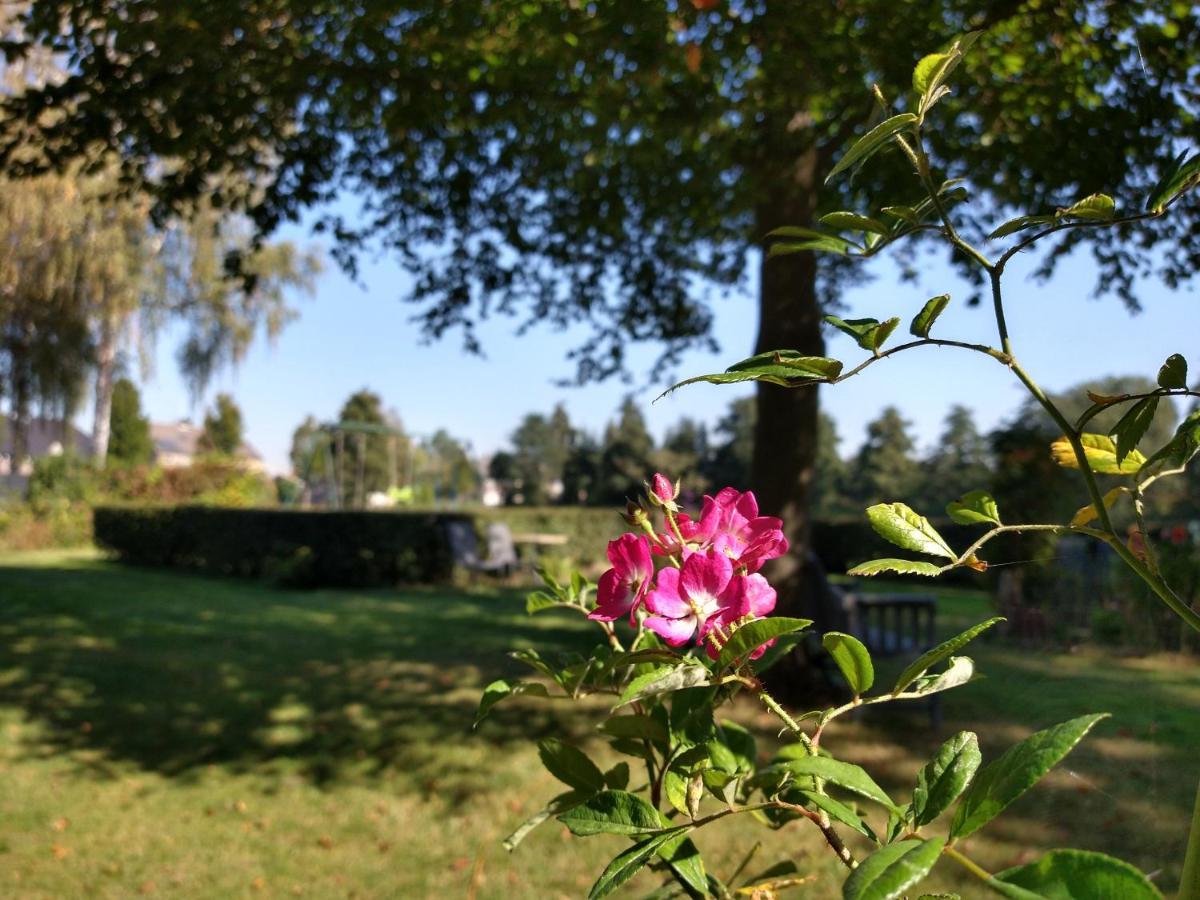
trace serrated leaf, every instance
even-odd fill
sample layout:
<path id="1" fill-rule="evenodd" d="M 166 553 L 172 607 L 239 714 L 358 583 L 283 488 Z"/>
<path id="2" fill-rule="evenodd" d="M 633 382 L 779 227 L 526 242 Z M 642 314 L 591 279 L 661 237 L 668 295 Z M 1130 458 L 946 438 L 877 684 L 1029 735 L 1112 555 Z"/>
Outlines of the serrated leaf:
<path id="1" fill-rule="evenodd" d="M 665 825 L 658 811 L 645 800 L 638 796 L 621 790 L 604 790 L 588 798 L 578 805 L 557 817 L 575 836 L 588 836 L 605 833 L 637 836 L 659 831 Z"/>
<path id="2" fill-rule="evenodd" d="M 874 530 L 891 543 L 905 549 L 954 560 L 955 555 L 942 537 L 927 520 L 903 503 L 896 502 L 888 504 L 878 504 L 867 509 L 866 514 Z"/>
<path id="3" fill-rule="evenodd" d="M 474 722 L 473 728 L 477 727 L 495 705 L 508 697 L 523 694 L 545 697 L 549 696 L 547 688 L 539 682 L 510 682 L 500 678 L 486 686 L 482 695 Z"/>
<path id="4" fill-rule="evenodd" d="M 1185 466 L 1200 450 L 1200 408 L 1189 414 L 1179 426 L 1171 440 L 1151 456 L 1145 465 L 1155 462 L 1166 461 L 1176 467 Z"/>
<path id="5" fill-rule="evenodd" d="M 839 211 L 824 215 L 819 220 L 821 224 L 839 230 L 849 230 L 870 233 L 886 237 L 891 235 L 890 228 L 878 220 L 857 213 L 846 211 Z"/>
<path id="6" fill-rule="evenodd" d="M 892 572 L 900 574 L 909 574 L 930 577 L 937 576 L 943 568 L 935 564 L 923 561 L 887 558 L 883 558 L 865 562 L 855 566 L 848 570 L 847 574 L 853 576 L 869 577 L 880 574 Z"/>
<path id="7" fill-rule="evenodd" d="M 623 715 L 610 717 L 600 727 L 604 733 L 613 737 L 642 739 L 663 743 L 668 742 L 670 737 L 667 727 L 660 721 L 645 715 Z"/>
<path id="8" fill-rule="evenodd" d="M 997 504 L 992 496 L 987 491 L 977 490 L 968 493 L 959 499 L 947 505 L 946 512 L 953 521 L 958 524 L 990 524 L 1001 525 Z"/>
<path id="9" fill-rule="evenodd" d="M 987 236 L 989 240 L 995 240 L 1036 226 L 1052 224 L 1055 220 L 1053 216 L 1043 215 L 1022 215 L 1014 218 L 1000 225 Z"/>
<path id="10" fill-rule="evenodd" d="M 1162 895 L 1143 873 L 1127 863 L 1101 853 L 1078 850 L 1053 850 L 1033 863 L 1004 870 L 995 876 L 996 880 L 1022 888 L 1048 900 L 1072 900 L 1077 897 L 1102 900 L 1161 900 Z"/>
<path id="11" fill-rule="evenodd" d="M 1200 179 L 1200 154 L 1189 159 L 1185 151 L 1165 168 L 1162 176 L 1148 197 L 1146 207 L 1148 211 L 1159 212 L 1172 200 L 1181 193 L 1193 187 Z"/>
<path id="12" fill-rule="evenodd" d="M 973 678 L 975 669 L 973 660 L 968 657 L 955 657 L 951 656 L 947 669 L 940 673 L 920 676 L 911 683 L 904 693 L 925 696 L 960 686 L 968 682 Z"/>
<path id="13" fill-rule="evenodd" d="M 947 307 L 950 301 L 950 294 L 942 294 L 929 299 L 911 322 L 909 331 L 913 336 L 924 339 L 928 338 L 933 325 Z"/>
<path id="14" fill-rule="evenodd" d="M 966 630 L 926 652 L 902 671 L 892 691 L 893 695 L 901 693 L 914 681 L 930 668 L 958 651 L 979 635 L 999 622 L 1005 621 L 1004 617 L 993 617 Z"/>
<path id="15" fill-rule="evenodd" d="M 536 591 L 527 595 L 526 602 L 526 612 L 531 615 L 546 609 L 567 605 L 560 599 L 544 591 Z"/>
<path id="16" fill-rule="evenodd" d="M 854 165 L 865 161 L 877 152 L 902 131 L 910 127 L 918 121 L 918 117 L 912 113 L 902 113 L 891 117 L 873 128 L 857 141 L 841 158 L 826 177 L 825 184 L 829 184 L 832 179 Z"/>
<path id="17" fill-rule="evenodd" d="M 589 900 L 598 900 L 611 892 L 637 874 L 660 848 L 688 829 L 687 825 L 679 828 L 649 837 L 624 851 L 612 860 L 593 885 L 589 894 Z"/>
<path id="18" fill-rule="evenodd" d="M 770 617 L 751 621 L 742 625 L 735 630 L 721 648 L 716 661 L 715 671 L 719 672 L 729 667 L 736 661 L 757 649 L 771 639 L 803 630 L 811 625 L 813 621 L 806 619 L 779 617 Z"/>
<path id="19" fill-rule="evenodd" d="M 875 851 L 861 862 L 850 874 L 843 886 L 843 900 L 895 900 L 926 877 L 938 860 L 945 843 L 940 837 L 927 840 L 904 840 L 887 845 Z"/>
<path id="20" fill-rule="evenodd" d="M 952 57 L 950 52 L 936 53 L 927 55 L 919 61 L 913 71 L 912 80 L 913 90 L 920 96 L 924 96 L 928 90 L 933 79 L 938 70 Z"/>
<path id="21" fill-rule="evenodd" d="M 976 734 L 964 730 L 946 741 L 919 773 L 911 804 L 914 824 L 919 827 L 929 824 L 949 808 L 965 789 L 981 764 L 982 759 Z"/>
<path id="22" fill-rule="evenodd" d="M 1131 451 L 1118 463 L 1116 443 L 1108 436 L 1092 433 L 1084 433 L 1080 437 L 1086 458 L 1092 471 L 1102 474 L 1135 474 L 1147 460 L 1137 449 Z M 1051 455 L 1055 462 L 1067 468 L 1079 468 L 1078 461 L 1069 441 L 1064 437 L 1051 443 Z"/>
<path id="23" fill-rule="evenodd" d="M 1159 403 L 1158 395 L 1143 398 L 1131 406 L 1124 414 L 1114 427 L 1112 434 L 1116 443 L 1116 460 L 1119 465 L 1138 444 L 1152 423 Z"/>
<path id="24" fill-rule="evenodd" d="M 1061 212 L 1060 216 L 1099 221 L 1112 219 L 1115 214 L 1115 204 L 1112 197 L 1101 193 L 1097 193 L 1084 198 Z"/>
<path id="25" fill-rule="evenodd" d="M 1186 359 L 1180 354 L 1172 354 L 1164 363 L 1158 373 L 1157 380 L 1159 385 L 1166 389 L 1185 389 L 1187 385 L 1187 376 L 1188 368 Z"/>
<path id="26" fill-rule="evenodd" d="M 771 764 L 766 771 L 786 771 L 797 777 L 809 776 L 818 778 L 878 803 L 889 809 L 899 809 L 890 798 L 860 766 L 827 757 L 806 755 L 798 758 L 788 759 Z"/>
<path id="27" fill-rule="evenodd" d="M 659 399 L 686 385 L 702 382 L 720 384 L 760 381 L 791 387 L 835 380 L 842 370 L 842 362 L 830 358 L 805 356 L 791 349 L 765 352 L 735 363 L 724 372 L 693 377 L 677 383 L 659 395 Z"/>
<path id="28" fill-rule="evenodd" d="M 638 676 L 632 680 L 622 693 L 617 708 L 641 699 L 707 684 L 709 680 L 709 671 L 702 666 L 689 664 L 680 666 L 658 668 Z"/>
<path id="29" fill-rule="evenodd" d="M 1070 522 L 1070 527 L 1082 527 L 1099 518 L 1099 514 L 1094 505 L 1090 504 L 1081 508 L 1075 513 Z M 1106 509 L 1111 509 L 1116 500 L 1128 491 L 1123 487 L 1118 487 L 1108 491 L 1102 499 Z"/>
<path id="30" fill-rule="evenodd" d="M 874 682 L 874 669 L 870 654 L 865 645 L 853 636 L 838 632 L 828 632 L 822 636 L 822 644 L 845 678 L 854 695 L 858 696 L 868 691 Z"/>
<path id="31" fill-rule="evenodd" d="M 827 794 L 801 789 L 788 793 L 789 798 L 793 792 L 803 801 L 803 805 L 823 811 L 834 820 L 850 827 L 874 842 L 879 843 L 878 837 L 870 827 L 852 808 Z"/>
<path id="32" fill-rule="evenodd" d="M 963 796 L 957 809 L 950 832 L 951 839 L 965 838 L 995 817 L 1033 785 L 1066 756 L 1091 728 L 1108 714 L 1094 714 L 1079 717 L 1034 734 L 1009 749 L 998 759 L 981 770 Z"/>
<path id="33" fill-rule="evenodd" d="M 603 772 L 582 751 L 555 738 L 545 738 L 538 742 L 539 757 L 547 770 L 556 778 L 576 790 L 589 794 L 593 794 L 603 790 L 605 785 Z"/>

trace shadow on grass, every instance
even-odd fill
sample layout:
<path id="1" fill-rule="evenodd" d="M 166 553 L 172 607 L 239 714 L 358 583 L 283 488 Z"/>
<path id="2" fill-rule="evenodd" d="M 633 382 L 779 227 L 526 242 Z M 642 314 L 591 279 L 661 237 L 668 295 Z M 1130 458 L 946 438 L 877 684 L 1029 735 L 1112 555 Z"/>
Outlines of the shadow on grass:
<path id="1" fill-rule="evenodd" d="M 515 647 L 532 647 L 544 653 L 586 649 L 591 636 L 586 627 L 559 616 L 527 617 L 516 590 L 288 593 L 256 585 L 91 563 L 72 568 L 0 568 L 0 706 L 18 708 L 35 727 L 24 729 L 27 751 L 48 754 L 71 753 L 101 774 L 127 763 L 169 775 L 183 775 L 213 763 L 237 770 L 274 762 L 317 783 L 389 770 L 424 791 L 470 791 L 482 757 L 544 733 L 587 728 L 584 713 L 565 705 L 531 707 L 519 716 L 496 716 L 472 738 L 471 726 L 482 684 L 523 670 L 505 654 Z"/>

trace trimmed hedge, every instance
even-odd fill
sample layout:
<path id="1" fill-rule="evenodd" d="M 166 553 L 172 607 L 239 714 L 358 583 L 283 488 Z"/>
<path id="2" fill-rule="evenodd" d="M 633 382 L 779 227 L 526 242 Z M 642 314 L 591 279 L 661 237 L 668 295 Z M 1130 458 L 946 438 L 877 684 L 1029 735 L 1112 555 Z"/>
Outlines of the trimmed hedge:
<path id="1" fill-rule="evenodd" d="M 175 507 L 99 507 L 94 514 L 95 542 L 128 563 L 191 569 L 226 575 L 269 579 L 297 587 L 336 586 L 362 587 L 445 582 L 453 576 L 453 563 L 445 527 L 452 520 L 472 521 L 468 515 L 441 513 L 332 512 L 179 506 Z"/>

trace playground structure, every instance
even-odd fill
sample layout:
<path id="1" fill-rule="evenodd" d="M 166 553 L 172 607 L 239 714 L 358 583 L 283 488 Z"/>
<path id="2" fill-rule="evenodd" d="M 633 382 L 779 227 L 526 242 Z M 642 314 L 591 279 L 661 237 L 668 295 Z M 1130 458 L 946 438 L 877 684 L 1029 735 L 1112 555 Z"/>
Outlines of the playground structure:
<path id="1" fill-rule="evenodd" d="M 412 501 L 415 470 L 415 452 L 410 438 L 400 429 L 380 423 L 353 421 L 321 423 L 317 430 L 308 435 L 303 451 L 307 463 L 303 472 L 297 473 L 306 486 L 298 499 L 306 504 L 338 510 L 366 508 L 372 492 L 368 492 L 366 482 L 369 441 L 373 438 L 385 440 L 388 458 L 389 486 L 385 496 L 391 501 L 380 505 L 393 505 Z M 352 443 L 355 451 L 348 455 L 347 446 Z"/>

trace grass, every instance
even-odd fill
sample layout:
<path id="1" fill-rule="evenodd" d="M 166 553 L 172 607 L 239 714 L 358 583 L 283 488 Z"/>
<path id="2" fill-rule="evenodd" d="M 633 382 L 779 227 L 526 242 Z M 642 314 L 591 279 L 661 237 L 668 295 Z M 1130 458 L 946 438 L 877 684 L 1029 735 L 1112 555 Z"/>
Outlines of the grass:
<path id="1" fill-rule="evenodd" d="M 541 827 L 511 856 L 499 840 L 559 789 L 538 763 L 531 738 L 563 734 L 607 761 L 609 750 L 593 737 L 601 707 L 520 700 L 499 708 L 475 734 L 469 729 L 482 684 L 521 671 L 505 654 L 509 649 L 586 650 L 593 638 L 585 623 L 555 614 L 525 617 L 520 592 L 502 589 L 282 592 L 258 585 L 122 568 L 88 553 L 12 554 L 0 559 L 0 897 L 423 897 L 542 898 L 582 896 L 605 863 L 625 845 L 617 838 L 570 839 L 556 823 Z M 831 730 L 832 751 L 870 766 L 886 788 L 904 797 L 922 757 L 960 727 L 979 731 L 987 757 L 1032 730 L 1093 710 L 1114 713 L 1066 763 L 966 846 L 973 856 L 994 869 L 1028 860 L 1031 847 L 1078 846 L 1121 854 L 1170 886 L 1177 877 L 1195 780 L 1194 748 L 1200 745 L 1200 670 L 1191 661 L 1167 656 L 1136 658 L 1087 649 L 1073 654 L 1035 653 L 983 642 L 973 654 L 988 678 L 947 695 L 943 735 L 932 735 L 920 709 L 870 716 Z M 788 857 L 814 876 L 809 896 L 837 896 L 837 866 L 809 831 L 795 825 L 774 834 L 727 818 L 697 838 L 716 872 L 727 873 L 755 840 L 762 839 L 761 867 Z M 956 630 L 989 614 L 977 592 L 940 590 L 939 627 Z M 770 748 L 777 727 L 749 702 L 732 711 Z M 976 897 L 981 891 L 946 869 L 942 884 Z M 654 886 L 640 876 L 630 897 Z"/>

